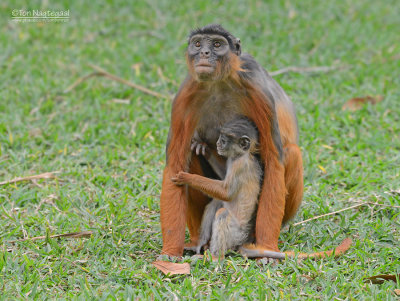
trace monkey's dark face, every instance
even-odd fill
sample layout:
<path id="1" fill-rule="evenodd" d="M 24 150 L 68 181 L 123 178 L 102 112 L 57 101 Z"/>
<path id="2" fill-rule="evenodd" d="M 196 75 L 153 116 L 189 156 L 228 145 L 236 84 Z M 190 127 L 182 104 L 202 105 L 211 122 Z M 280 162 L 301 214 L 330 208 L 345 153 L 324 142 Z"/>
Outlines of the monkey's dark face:
<path id="1" fill-rule="evenodd" d="M 228 42 L 226 38 L 220 35 L 208 34 L 195 34 L 190 39 L 187 51 L 189 67 L 195 74 L 199 81 L 206 81 L 222 79 L 221 76 L 226 73 L 223 69 L 227 64 L 231 50 Z"/>
<path id="2" fill-rule="evenodd" d="M 217 142 L 217 151 L 219 155 L 229 158 L 234 158 L 242 155 L 248 152 L 250 148 L 251 144 L 249 136 L 244 135 L 240 137 L 236 137 L 235 135 L 226 134 L 221 132 L 221 133 Z"/>

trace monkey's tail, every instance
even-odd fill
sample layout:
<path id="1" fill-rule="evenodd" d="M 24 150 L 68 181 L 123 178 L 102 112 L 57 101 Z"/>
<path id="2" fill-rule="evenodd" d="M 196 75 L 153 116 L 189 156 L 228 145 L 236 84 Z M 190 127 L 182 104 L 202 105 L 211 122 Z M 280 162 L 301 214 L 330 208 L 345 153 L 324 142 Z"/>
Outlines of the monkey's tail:
<path id="1" fill-rule="evenodd" d="M 295 258 L 297 254 L 298 259 L 311 258 L 324 258 L 332 255 L 332 254 L 336 257 L 346 252 L 350 248 L 352 241 L 350 236 L 342 241 L 340 245 L 334 249 L 326 251 L 311 253 L 296 253 L 292 251 L 283 252 L 279 252 L 271 251 L 259 248 L 252 244 L 240 247 L 239 252 L 244 256 L 250 258 L 255 258 L 266 257 L 276 259 Z"/>

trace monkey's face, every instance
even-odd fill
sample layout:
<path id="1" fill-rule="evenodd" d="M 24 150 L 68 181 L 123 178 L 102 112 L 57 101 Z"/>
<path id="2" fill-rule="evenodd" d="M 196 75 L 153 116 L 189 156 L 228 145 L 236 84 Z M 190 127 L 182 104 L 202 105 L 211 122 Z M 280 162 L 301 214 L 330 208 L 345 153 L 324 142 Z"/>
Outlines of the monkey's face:
<path id="1" fill-rule="evenodd" d="M 187 56 L 189 69 L 194 77 L 199 81 L 207 81 L 220 80 L 229 73 L 224 70 L 228 67 L 229 57 L 231 50 L 228 42 L 226 38 L 220 35 L 208 34 L 195 34 L 190 38 L 187 50 Z"/>
<path id="2" fill-rule="evenodd" d="M 249 136 L 244 135 L 240 137 L 236 137 L 235 135 L 231 135 L 223 133 L 221 133 L 217 142 L 217 151 L 219 155 L 229 158 L 234 158 L 242 155 L 249 151 L 251 145 Z"/>

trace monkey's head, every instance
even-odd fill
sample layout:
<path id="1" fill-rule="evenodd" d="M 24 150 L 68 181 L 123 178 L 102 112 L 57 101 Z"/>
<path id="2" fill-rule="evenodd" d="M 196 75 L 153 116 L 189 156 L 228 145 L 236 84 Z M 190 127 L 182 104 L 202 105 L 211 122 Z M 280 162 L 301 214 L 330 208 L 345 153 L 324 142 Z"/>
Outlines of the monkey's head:
<path id="1" fill-rule="evenodd" d="M 217 144 L 217 151 L 219 155 L 230 158 L 234 158 L 242 155 L 249 152 L 252 154 L 258 153 L 258 131 L 255 125 L 251 120 L 244 116 L 240 116 L 227 123 L 223 125 L 220 131 L 220 135 Z"/>
<path id="2" fill-rule="evenodd" d="M 227 31 L 220 25 L 216 24 L 211 24 L 204 27 L 196 29 L 190 33 L 188 41 L 187 54 L 187 62 L 189 71 L 194 78 L 199 81 L 209 81 L 222 80 L 228 76 L 231 72 L 232 68 L 240 69 L 240 62 L 238 59 L 241 53 L 240 39 L 235 37 Z"/>

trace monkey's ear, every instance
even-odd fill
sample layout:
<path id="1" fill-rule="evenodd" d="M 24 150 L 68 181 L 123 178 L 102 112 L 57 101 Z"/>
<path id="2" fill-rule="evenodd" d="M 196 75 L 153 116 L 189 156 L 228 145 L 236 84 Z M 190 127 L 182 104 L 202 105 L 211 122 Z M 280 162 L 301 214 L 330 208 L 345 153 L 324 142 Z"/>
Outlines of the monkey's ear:
<path id="1" fill-rule="evenodd" d="M 244 135 L 239 139 L 239 144 L 242 149 L 246 151 L 250 148 L 250 138 L 248 136 Z"/>
<path id="2" fill-rule="evenodd" d="M 239 57 L 241 54 L 241 42 L 239 38 L 235 38 L 234 41 L 235 52 Z"/>

